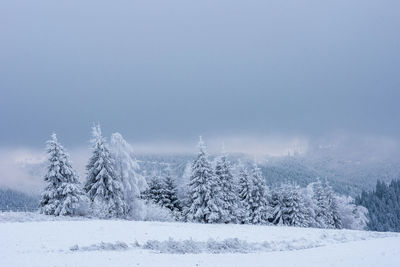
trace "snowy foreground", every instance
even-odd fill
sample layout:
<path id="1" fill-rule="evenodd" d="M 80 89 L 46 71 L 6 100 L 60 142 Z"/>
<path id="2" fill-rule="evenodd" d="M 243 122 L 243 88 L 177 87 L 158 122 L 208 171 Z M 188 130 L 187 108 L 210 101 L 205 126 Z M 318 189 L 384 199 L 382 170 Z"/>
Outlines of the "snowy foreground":
<path id="1" fill-rule="evenodd" d="M 309 267 L 316 266 L 400 266 L 400 234 L 342 230 L 332 230 L 286 227 L 243 225 L 213 225 L 165 222 L 144 222 L 113 220 L 68 220 L 28 213 L 0 213 L 0 266 L 151 266 L 305 266 Z"/>

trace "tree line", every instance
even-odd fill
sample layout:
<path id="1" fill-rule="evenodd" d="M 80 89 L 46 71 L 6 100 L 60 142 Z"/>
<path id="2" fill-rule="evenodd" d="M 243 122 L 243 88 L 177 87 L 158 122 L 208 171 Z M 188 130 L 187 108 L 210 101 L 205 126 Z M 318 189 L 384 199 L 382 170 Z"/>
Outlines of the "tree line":
<path id="1" fill-rule="evenodd" d="M 307 227 L 364 229 L 366 222 L 366 208 L 355 205 L 351 198 L 335 194 L 327 181 L 316 180 L 304 189 L 293 183 L 287 183 L 275 188 L 268 188 L 261 172 L 256 163 L 249 169 L 243 164 L 232 165 L 227 154 L 223 152 L 213 163 L 209 158 L 205 145 L 200 137 L 197 156 L 191 164 L 190 177 L 183 197 L 179 197 L 175 178 L 169 169 L 163 175 L 154 173 L 149 177 L 140 176 L 137 171 L 139 167 L 134 157 L 132 149 L 119 133 L 113 134 L 109 145 L 102 135 L 100 126 L 96 125 L 92 130 L 92 153 L 86 168 L 86 180 L 82 186 L 67 154 L 54 133 L 47 143 L 47 152 L 49 156 L 47 171 L 44 179 L 46 183 L 39 206 L 41 214 L 75 216 L 88 214 L 102 218 L 116 218 L 138 219 L 146 207 L 155 206 L 169 213 L 175 220 L 204 223 L 268 224 Z"/>
<path id="2" fill-rule="evenodd" d="M 367 225 L 369 229 L 377 231 L 389 231 L 400 232 L 400 180 L 394 180 L 387 184 L 385 182 L 378 180 L 376 186 L 375 190 L 369 192 L 363 191 L 360 196 L 356 198 L 357 204 L 365 206 L 369 210 L 368 216 L 369 220 Z"/>
<path id="3" fill-rule="evenodd" d="M 364 207 L 355 205 L 351 197 L 340 196 L 335 194 L 327 181 L 318 180 L 303 189 L 294 183 L 285 183 L 278 187 L 270 189 L 267 186 L 260 170 L 256 164 L 249 169 L 243 164 L 232 166 L 225 152 L 212 163 L 209 159 L 204 142 L 200 138 L 198 155 L 191 165 L 191 174 L 184 198 L 180 200 L 177 193 L 177 189 L 168 170 L 164 176 L 160 174 L 153 174 L 149 182 L 149 187 L 142 196 L 146 200 L 171 210 L 175 215 L 177 219 L 202 223 L 230 223 L 253 224 L 268 224 L 292 226 L 307 227 L 364 229 L 367 221 L 366 215 L 367 211 Z"/>

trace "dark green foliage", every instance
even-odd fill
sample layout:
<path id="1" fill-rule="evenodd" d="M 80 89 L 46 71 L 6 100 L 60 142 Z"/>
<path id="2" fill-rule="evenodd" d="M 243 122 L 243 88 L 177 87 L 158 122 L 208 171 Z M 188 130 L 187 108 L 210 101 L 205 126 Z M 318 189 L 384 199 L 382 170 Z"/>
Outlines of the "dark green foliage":
<path id="1" fill-rule="evenodd" d="M 0 211 L 33 211 L 37 210 L 38 205 L 39 201 L 39 196 L 33 196 L 25 194 L 21 192 L 16 191 L 9 189 L 0 189 Z"/>
<path id="2" fill-rule="evenodd" d="M 172 176 L 168 172 L 164 179 L 158 174 L 154 174 L 148 184 L 148 189 L 143 192 L 142 197 L 146 200 L 162 207 L 164 207 L 170 210 L 174 213 L 179 213 L 182 209 L 180 202 L 177 195 L 177 188 L 174 180 Z"/>
<path id="3" fill-rule="evenodd" d="M 177 188 L 174 180 L 171 175 L 168 174 L 165 178 L 164 181 L 164 189 L 162 192 L 162 206 L 163 206 L 169 209 L 173 212 L 180 212 L 182 209 L 180 202 L 177 195 Z"/>
<path id="4" fill-rule="evenodd" d="M 369 221 L 367 225 L 370 230 L 381 231 L 391 231 L 400 232 L 400 180 L 393 180 L 389 185 L 383 182 L 378 180 L 375 190 L 369 192 L 363 191 L 360 196 L 356 198 L 356 203 L 365 207 L 368 209 L 368 215 Z"/>

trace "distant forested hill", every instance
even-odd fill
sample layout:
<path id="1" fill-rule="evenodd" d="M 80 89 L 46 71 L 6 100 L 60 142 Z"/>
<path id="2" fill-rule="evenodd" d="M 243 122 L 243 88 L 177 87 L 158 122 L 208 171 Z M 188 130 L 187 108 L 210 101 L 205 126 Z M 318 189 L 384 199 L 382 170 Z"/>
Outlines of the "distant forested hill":
<path id="1" fill-rule="evenodd" d="M 0 211 L 33 211 L 37 209 L 39 200 L 39 196 L 33 196 L 20 192 L 8 189 L 0 189 Z"/>
<path id="2" fill-rule="evenodd" d="M 374 160 L 365 159 L 361 158 L 356 160 L 339 158 L 341 157 L 320 154 L 316 157 L 312 157 L 299 155 L 295 156 L 273 157 L 263 159 L 259 159 L 258 163 L 269 186 L 275 186 L 287 181 L 293 181 L 301 186 L 305 186 L 319 178 L 323 180 L 327 179 L 336 192 L 352 196 L 356 196 L 364 190 L 369 190 L 373 189 L 378 179 L 387 182 L 400 177 L 400 163 L 396 159 Z M 190 167 L 190 163 L 195 158 L 191 155 L 158 155 L 148 156 L 138 155 L 137 157 L 141 169 L 140 171 L 146 178 L 154 171 L 163 173 L 169 165 L 172 172 L 177 178 L 178 183 L 183 182 L 182 177 L 185 171 L 185 168 Z M 230 155 L 230 161 L 235 164 L 240 161 L 250 167 L 253 163 L 254 159 L 242 154 Z M 211 155 L 212 160 L 216 155 Z"/>

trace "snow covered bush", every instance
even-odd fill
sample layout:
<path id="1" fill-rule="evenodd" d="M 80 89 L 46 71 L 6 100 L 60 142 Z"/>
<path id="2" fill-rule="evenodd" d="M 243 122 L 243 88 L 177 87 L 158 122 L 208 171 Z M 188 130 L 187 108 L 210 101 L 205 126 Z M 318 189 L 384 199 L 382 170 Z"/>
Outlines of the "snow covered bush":
<path id="1" fill-rule="evenodd" d="M 337 199 L 339 216 L 340 216 L 343 228 L 357 230 L 363 230 L 367 229 L 368 218 L 367 217 L 368 211 L 365 207 L 356 205 L 353 198 L 349 196 L 338 196 Z"/>
<path id="2" fill-rule="evenodd" d="M 161 207 L 158 205 L 152 203 L 148 203 L 144 205 L 144 211 L 143 216 L 140 220 L 149 221 L 175 221 L 174 217 L 172 213 L 169 209 Z"/>

